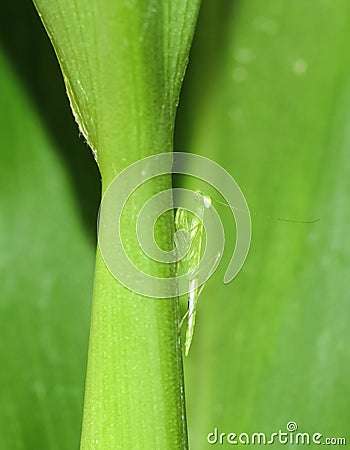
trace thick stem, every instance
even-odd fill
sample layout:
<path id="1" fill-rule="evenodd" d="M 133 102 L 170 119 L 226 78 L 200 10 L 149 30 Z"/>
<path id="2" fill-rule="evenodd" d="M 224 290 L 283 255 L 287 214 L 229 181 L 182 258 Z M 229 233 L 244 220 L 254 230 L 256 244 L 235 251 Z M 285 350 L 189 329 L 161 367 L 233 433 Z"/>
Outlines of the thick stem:
<path id="1" fill-rule="evenodd" d="M 123 287 L 111 274 L 107 268 L 98 248 L 97 254 L 92 317 L 81 450 L 97 448 L 108 449 L 140 448 L 179 449 L 187 448 L 187 437 L 185 415 L 181 348 L 178 330 L 178 299 L 153 299 L 140 296 Z M 157 235 L 160 245 L 168 246 L 172 238 L 173 226 L 173 214 L 167 214 L 161 225 L 162 232 Z M 129 244 L 129 255 L 137 260 L 140 250 L 136 240 L 134 248 L 130 243 L 135 232 L 134 226 L 128 226 L 123 236 Z M 165 179 L 154 179 L 149 186 L 150 191 L 165 189 L 165 185 L 171 186 L 171 180 L 169 176 Z M 161 265 L 161 277 L 173 275 L 174 268 L 170 265 Z M 134 213 L 136 207 L 130 207 L 130 216 L 125 219 L 128 224 L 135 220 Z M 147 266 L 141 268 L 147 273 Z"/>

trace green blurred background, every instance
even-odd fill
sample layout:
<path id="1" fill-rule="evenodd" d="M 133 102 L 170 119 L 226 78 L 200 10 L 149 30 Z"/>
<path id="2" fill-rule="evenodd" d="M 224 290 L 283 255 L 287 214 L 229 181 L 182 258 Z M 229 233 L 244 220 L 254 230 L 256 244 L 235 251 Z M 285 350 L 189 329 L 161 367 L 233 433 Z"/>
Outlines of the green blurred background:
<path id="1" fill-rule="evenodd" d="M 233 175 L 245 194 L 252 213 L 253 233 L 250 255 L 238 278 L 228 285 L 222 283 L 225 266 L 234 245 L 234 224 L 225 207 L 214 203 L 224 221 L 228 251 L 219 270 L 207 284 L 199 301 L 197 325 L 190 355 L 185 361 L 185 379 L 191 449 L 210 449 L 206 436 L 216 428 L 225 433 L 285 431 L 287 422 L 296 421 L 300 432 L 321 433 L 326 437 L 349 437 L 350 413 L 349 280 L 350 270 L 349 222 L 350 162 L 350 51 L 350 3 L 346 0 L 235 0 L 204 0 L 180 103 L 176 131 L 176 150 L 191 151 L 214 159 Z M 80 137 L 70 110 L 59 68 L 49 41 L 31 2 L 5 4 L 0 19 L 0 149 L 0 361 L 0 449 L 78 449 L 80 431 L 94 262 L 96 217 L 100 193 L 99 172 L 87 146 Z M 277 218 L 305 221 L 320 218 L 319 222 L 310 224 L 286 222 Z M 176 180 L 180 183 L 198 187 L 194 180 Z M 293 444 L 275 444 L 276 448 L 293 448 Z"/>

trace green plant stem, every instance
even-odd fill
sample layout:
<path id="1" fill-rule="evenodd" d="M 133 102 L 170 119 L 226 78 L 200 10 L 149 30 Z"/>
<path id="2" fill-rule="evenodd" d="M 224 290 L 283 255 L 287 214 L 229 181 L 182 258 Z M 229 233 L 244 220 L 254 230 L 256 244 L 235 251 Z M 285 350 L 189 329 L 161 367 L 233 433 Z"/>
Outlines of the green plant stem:
<path id="1" fill-rule="evenodd" d="M 72 109 L 80 130 L 93 150 L 101 172 L 103 193 L 117 174 L 131 163 L 152 154 L 172 150 L 175 113 L 200 0 L 166 0 L 160 1 L 124 0 L 102 0 L 98 2 L 83 0 L 35 0 L 36 6 L 54 46 L 64 77 Z M 181 449 L 187 447 L 181 350 L 178 332 L 178 300 L 145 299 L 121 286 L 108 271 L 98 250 L 97 254 L 81 449 Z M 163 219 L 157 238 L 160 246 L 168 249 L 172 244 L 173 216 L 169 214 Z M 151 180 L 143 193 L 144 198 L 171 186 L 171 176 Z M 175 270 L 171 265 L 159 265 L 155 275 L 168 278 Z M 129 256 L 137 260 L 140 250 L 136 243 L 129 245 Z M 135 222 L 137 207 L 140 203 L 131 206 L 126 222 Z M 126 230 L 125 238 L 129 241 L 136 231 L 130 225 Z M 147 272 L 147 264 L 141 268 Z"/>
<path id="2" fill-rule="evenodd" d="M 89 353 L 89 364 L 87 378 L 82 440 L 81 449 L 95 448 L 95 444 L 100 443 L 102 448 L 144 448 L 187 448 L 187 441 L 184 416 L 183 388 L 181 354 L 178 343 L 177 322 L 177 301 L 144 299 L 130 292 L 115 281 L 106 268 L 98 251 L 96 266 L 95 287 Z"/>

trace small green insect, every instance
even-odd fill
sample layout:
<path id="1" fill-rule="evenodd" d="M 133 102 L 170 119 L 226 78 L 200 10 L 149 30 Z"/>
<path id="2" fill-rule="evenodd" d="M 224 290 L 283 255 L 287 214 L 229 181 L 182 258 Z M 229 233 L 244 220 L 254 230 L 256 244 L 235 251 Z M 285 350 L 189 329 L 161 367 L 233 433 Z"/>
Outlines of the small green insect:
<path id="1" fill-rule="evenodd" d="M 196 318 L 196 308 L 198 299 L 204 285 L 198 287 L 198 266 L 200 262 L 203 243 L 204 239 L 203 232 L 203 221 L 205 209 L 211 208 L 211 198 L 197 191 L 196 194 L 198 201 L 198 206 L 194 214 L 185 209 L 178 208 L 175 217 L 175 227 L 177 231 L 185 230 L 189 247 L 187 254 L 178 263 L 178 267 L 177 272 L 180 273 L 180 265 L 184 265 L 189 280 L 188 309 L 180 324 L 180 329 L 187 316 L 188 318 L 185 341 L 185 355 L 188 355 L 193 336 Z"/>

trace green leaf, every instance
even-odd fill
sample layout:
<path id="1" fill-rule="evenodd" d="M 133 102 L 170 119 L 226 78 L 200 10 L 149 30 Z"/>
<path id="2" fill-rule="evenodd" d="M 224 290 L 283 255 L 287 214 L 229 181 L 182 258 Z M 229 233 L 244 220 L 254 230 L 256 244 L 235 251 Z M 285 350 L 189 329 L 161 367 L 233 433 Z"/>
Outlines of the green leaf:
<path id="1" fill-rule="evenodd" d="M 350 3 L 342 0 L 284 2 L 279 0 L 252 0 L 245 2 L 204 2 L 188 73 L 178 127 L 178 147 L 197 152 L 216 160 L 234 176 L 245 194 L 252 213 L 253 231 L 251 250 L 246 263 L 238 277 L 229 285 L 222 284 L 224 268 L 205 287 L 197 308 L 197 329 L 194 335 L 190 358 L 186 362 L 188 412 L 191 448 L 208 448 L 207 435 L 218 427 L 219 433 L 286 432 L 286 423 L 296 421 L 299 432 L 322 433 L 324 437 L 347 437 L 350 415 L 348 406 L 349 396 L 350 354 L 349 347 L 348 268 L 350 263 L 348 194 L 350 189 L 349 126 L 350 79 L 349 28 Z M 233 250 L 234 224 L 223 206 L 216 204 L 225 221 L 228 252 Z M 320 219 L 318 223 L 310 224 L 282 222 L 276 217 L 300 221 Z"/>
<path id="2" fill-rule="evenodd" d="M 36 0 L 35 3 L 56 51 L 64 77 L 73 112 L 81 130 L 94 152 L 104 180 L 110 181 L 126 163 L 152 153 L 171 149 L 175 110 L 187 61 L 199 0 L 151 1 L 132 0 L 117 2 L 106 0 L 98 3 L 82 1 L 75 3 L 65 0 L 59 3 L 46 0 Z"/>
<path id="3" fill-rule="evenodd" d="M 1 20 L 0 77 L 0 131 L 1 153 L 0 176 L 0 355 L 2 363 L 0 374 L 0 419 L 1 423 L 0 448 L 16 450 L 74 448 L 79 446 L 87 349 L 88 330 L 94 259 L 94 248 L 92 231 L 95 227 L 97 200 L 98 186 L 97 171 L 87 147 L 79 143 L 53 53 L 33 9 L 28 6 L 19 13 L 7 6 L 7 24 Z M 77 165 L 85 172 L 86 179 L 80 176 L 73 180 L 70 173 Z M 81 200 L 81 190 L 89 197 L 89 207 Z M 14 16 L 21 33 L 13 35 Z M 46 102 L 53 104 L 55 109 L 46 110 Z M 22 39 L 27 33 L 31 37 L 27 41 Z M 76 153 L 69 153 L 74 146 Z M 37 65 L 32 63 L 38 57 Z"/>

